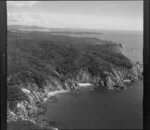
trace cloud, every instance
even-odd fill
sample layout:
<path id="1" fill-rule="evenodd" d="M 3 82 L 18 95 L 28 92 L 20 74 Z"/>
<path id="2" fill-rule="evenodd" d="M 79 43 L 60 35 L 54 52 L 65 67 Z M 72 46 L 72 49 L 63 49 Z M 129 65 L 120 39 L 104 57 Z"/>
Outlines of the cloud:
<path id="1" fill-rule="evenodd" d="M 40 23 L 39 19 L 34 18 L 32 15 L 25 14 L 19 13 L 8 13 L 8 26 L 9 24 L 13 24 L 17 25 L 15 24 L 22 25 L 38 25 Z"/>
<path id="2" fill-rule="evenodd" d="M 17 7 L 30 7 L 40 2 L 38 1 L 7 1 L 7 4 L 10 5 Z"/>
<path id="3" fill-rule="evenodd" d="M 8 24 L 30 25 L 34 25 L 47 27 L 56 28 L 70 27 L 77 28 L 84 28 L 109 29 L 114 29 L 133 30 L 142 30 L 143 26 L 143 21 L 142 21 L 139 19 L 120 17 L 106 16 L 86 15 L 76 14 L 70 13 L 72 14 L 60 13 L 8 13 Z"/>

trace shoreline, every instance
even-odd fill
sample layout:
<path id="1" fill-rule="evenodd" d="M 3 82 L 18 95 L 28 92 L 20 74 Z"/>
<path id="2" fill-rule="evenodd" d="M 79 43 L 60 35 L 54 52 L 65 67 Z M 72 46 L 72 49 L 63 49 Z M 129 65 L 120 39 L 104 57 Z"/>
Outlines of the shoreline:
<path id="1" fill-rule="evenodd" d="M 136 80 L 133 84 L 130 85 L 132 86 L 127 86 L 128 90 L 127 92 L 125 90 L 124 93 L 126 93 L 130 92 L 132 90 L 129 90 L 133 88 L 131 87 L 142 87 L 140 86 L 136 86 L 136 81 L 138 83 L 139 82 L 143 82 L 143 80 L 139 79 L 140 80 Z M 40 115 L 39 118 L 41 120 L 46 120 L 44 121 L 48 122 L 52 120 L 48 120 L 50 119 L 45 116 L 48 114 L 45 113 L 44 115 Z M 84 93 L 81 93 L 85 96 L 87 94 L 83 94 L 88 92 L 92 90 L 86 89 L 87 85 L 86 87 L 81 87 L 81 88 L 85 88 L 84 91 Z M 58 99 L 58 100 L 64 97 L 65 96 L 67 95 L 61 95 L 57 97 Z M 47 102 L 47 109 L 49 109 L 49 105 L 52 103 Z M 52 106 L 52 111 L 55 107 L 56 106 L 61 106 L 58 104 L 62 104 L 60 103 L 57 104 L 59 105 L 54 105 L 54 108 Z M 57 119 L 56 121 L 56 125 L 53 126 L 57 128 L 59 129 L 59 127 L 57 125 Z M 70 100 L 70 96 L 68 97 L 65 97 L 65 100 L 67 98 L 68 100 L 66 101 Z M 55 95 L 60 94 L 61 94 L 61 92 L 59 93 L 56 94 L 55 92 Z M 79 96 L 78 99 L 81 99 L 79 98 L 83 96 Z M 71 95 L 71 100 L 73 98 Z M 132 96 L 134 97 L 137 95 Z M 80 88 L 78 89 L 80 90 Z M 133 89 L 132 91 L 134 91 Z M 54 120 L 55 122 L 55 119 Z"/>
<path id="2" fill-rule="evenodd" d="M 68 93 L 73 91 L 70 90 L 58 90 L 54 91 L 48 92 L 47 97 L 43 99 L 44 103 L 46 103 L 49 99 L 50 97 L 60 95 L 58 94 L 63 94 Z M 78 88 L 74 90 L 76 90 L 82 88 L 88 88 L 86 87 L 94 86 L 94 84 L 88 83 L 78 83 Z M 130 84 L 131 86 L 133 81 L 129 79 L 125 79 L 124 82 L 125 84 L 129 84 Z M 140 80 L 141 79 L 136 79 L 138 80 L 134 81 L 134 83 Z M 127 86 L 125 85 L 126 86 L 125 88 L 126 90 L 128 85 Z"/>
<path id="3" fill-rule="evenodd" d="M 42 113 L 44 111 L 41 107 L 41 110 L 39 106 L 40 104 L 42 106 L 46 105 L 44 104 L 49 104 L 52 98 L 52 102 L 53 100 L 53 96 L 62 95 L 60 94 L 65 95 L 68 93 L 74 94 L 75 93 L 76 95 L 76 91 L 78 94 L 78 89 L 80 92 L 81 88 L 85 88 L 87 91 L 88 86 L 91 86 L 92 90 L 91 88 L 92 91 L 94 86 L 95 88 L 95 85 L 94 84 L 86 83 L 78 83 L 78 85 L 73 91 L 69 89 L 67 90 L 63 89 L 65 88 L 60 88 L 56 90 L 52 91 L 48 89 L 45 89 L 47 90 L 43 92 L 35 90 L 32 91 L 32 88 L 30 92 L 30 85 L 29 88 L 20 88 L 24 90 L 22 91 L 31 99 L 30 101 L 32 102 L 28 102 L 24 101 L 19 103 L 21 107 L 21 104 L 25 109 L 23 109 L 20 107 L 18 108 L 20 113 L 22 117 L 23 118 L 27 118 L 24 116 L 30 112 L 27 108 L 27 105 L 30 105 L 31 115 L 32 113 L 34 114 L 35 109 L 37 112 L 38 114 L 38 112 Z M 108 86 L 113 86 L 116 82 L 112 80 L 114 77 L 109 76 L 108 81 Z M 123 81 L 129 84 L 132 82 L 133 81 L 131 81 L 127 79 L 126 79 Z M 14 114 L 14 118 L 16 116 L 19 120 L 17 113 L 15 116 Z M 38 104 L 36 106 L 36 103 L 40 103 L 39 104 L 38 106 Z M 115 88 L 118 88 L 116 84 Z M 109 91 L 111 88 L 113 87 L 109 87 Z M 25 50 L 27 49 L 23 50 L 21 51 L 27 51 Z M 50 87 L 48 84 L 47 87 Z M 46 109 L 49 109 L 47 106 Z M 123 83 L 122 81 L 119 83 Z M 101 86 L 103 82 L 102 82 L 100 86 Z M 42 71 L 45 72 L 45 70 Z M 116 77 L 115 77 L 116 79 L 118 78 Z M 41 73 L 39 70 L 38 71 Z M 55 96 L 54 99 L 55 101 Z M 23 40 L 22 38 L 21 40 Z M 39 65 L 41 65 L 40 63 Z M 35 68 L 34 70 L 36 70 Z M 34 85 L 36 85 L 35 83 Z M 22 87 L 24 87 L 23 85 Z M 28 118 L 30 118 L 29 116 Z M 52 37 L 53 39 L 53 36 Z M 30 38 L 29 39 L 30 41 Z M 118 76 L 118 73 L 117 74 Z M 125 88 L 126 90 L 126 87 Z M 31 117 L 32 119 L 32 116 Z M 40 125 L 40 122 L 39 123 Z"/>
<path id="4" fill-rule="evenodd" d="M 60 94 L 68 93 L 72 91 L 68 90 L 58 90 L 56 91 L 48 92 L 47 97 L 43 99 L 44 103 L 46 103 L 49 99 L 50 97 L 59 95 Z M 90 87 L 88 86 L 93 86 L 93 84 L 89 83 L 78 83 L 79 87 L 78 85 L 78 89 L 83 88 Z"/>

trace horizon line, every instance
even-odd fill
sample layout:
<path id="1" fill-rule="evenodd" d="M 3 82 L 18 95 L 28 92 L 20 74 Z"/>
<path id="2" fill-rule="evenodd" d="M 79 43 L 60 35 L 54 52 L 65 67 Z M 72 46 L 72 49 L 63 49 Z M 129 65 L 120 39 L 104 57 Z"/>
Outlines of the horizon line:
<path id="1" fill-rule="evenodd" d="M 70 29 L 83 30 L 92 30 L 90 31 L 94 30 L 92 31 L 96 30 L 94 31 L 98 30 L 96 31 L 102 30 L 115 31 L 130 31 L 137 32 L 141 32 L 145 31 L 143 29 L 141 30 L 136 30 L 122 29 L 115 29 L 101 28 L 89 28 L 75 27 L 51 27 L 43 26 L 39 25 L 41 26 L 37 25 L 31 25 L 17 24 L 7 24 L 8 26 L 12 25 L 17 26 L 23 26 L 34 27 L 32 26 L 37 27 L 39 27 L 47 29 Z"/>

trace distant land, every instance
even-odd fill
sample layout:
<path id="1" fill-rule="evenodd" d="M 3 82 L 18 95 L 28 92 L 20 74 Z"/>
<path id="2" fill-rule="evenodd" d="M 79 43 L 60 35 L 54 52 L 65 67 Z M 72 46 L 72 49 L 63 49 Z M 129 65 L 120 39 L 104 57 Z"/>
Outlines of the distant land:
<path id="1" fill-rule="evenodd" d="M 24 127 L 28 125 L 28 129 L 44 129 L 45 127 L 51 129 L 52 125 L 48 123 L 49 121 L 44 122 L 39 118 L 39 115 L 47 114 L 46 112 L 49 108 L 45 106 L 51 99 L 57 100 L 52 94 L 59 92 L 72 92 L 81 88 L 80 83 L 84 84 L 85 83 L 93 84 L 93 88 L 100 88 L 115 92 L 119 92 L 127 88 L 126 82 L 134 82 L 142 78 L 142 65 L 138 62 L 134 63 L 122 53 L 123 48 L 125 48 L 125 52 L 131 55 L 136 59 L 135 56 L 139 57 L 142 45 L 140 40 L 138 40 L 134 33 L 124 35 L 124 33 L 120 32 L 111 33 L 103 31 L 104 35 L 98 32 L 76 29 L 59 29 L 55 28 L 53 29 L 36 26 L 31 26 L 13 25 L 8 27 L 8 42 L 7 55 L 8 53 L 7 61 L 8 65 L 7 78 L 8 95 L 7 102 L 8 103 L 7 114 L 8 130 L 13 130 L 10 128 L 27 129 Z M 101 98 L 97 98 L 98 101 L 101 105 Z M 132 51 L 136 49 L 136 53 Z M 137 53 L 137 47 L 139 50 Z M 116 98 L 120 100 L 120 97 Z M 99 120 L 97 120 L 99 124 Z M 97 109 L 97 102 L 96 107 Z"/>
<path id="2" fill-rule="evenodd" d="M 102 35 L 102 33 L 98 32 L 93 31 L 95 30 L 86 30 L 88 29 L 84 30 L 86 29 L 71 28 L 49 28 L 38 26 L 34 26 L 20 25 L 8 25 L 8 30 L 13 30 L 11 29 L 15 30 L 30 31 L 47 31 L 53 33 L 55 33 L 60 34 L 58 33 L 62 34 L 60 33 L 67 34 L 97 34 Z"/>

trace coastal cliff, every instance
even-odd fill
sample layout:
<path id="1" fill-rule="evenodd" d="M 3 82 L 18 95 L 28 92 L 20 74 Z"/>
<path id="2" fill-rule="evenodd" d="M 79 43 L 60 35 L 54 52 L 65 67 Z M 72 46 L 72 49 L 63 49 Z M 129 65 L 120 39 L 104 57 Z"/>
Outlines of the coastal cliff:
<path id="1" fill-rule="evenodd" d="M 33 124 L 31 127 L 36 128 L 46 128 L 53 129 L 51 125 L 47 122 L 38 120 L 38 115 L 45 113 L 46 111 L 45 103 L 50 99 L 52 102 L 56 102 L 58 100 L 53 96 L 58 92 L 66 92 L 80 88 L 79 83 L 89 83 L 94 84 L 95 87 L 103 87 L 111 91 L 120 91 L 125 88 L 127 82 L 133 82 L 139 79 L 143 78 L 143 66 L 139 62 L 133 63 L 126 57 L 121 53 L 122 47 L 121 43 L 116 43 L 109 41 L 100 40 L 95 38 L 79 38 L 64 36 L 50 35 L 49 33 L 31 32 L 25 33 L 21 32 L 9 32 L 8 37 L 8 94 L 7 121 L 9 124 L 20 121 L 28 121 Z"/>

